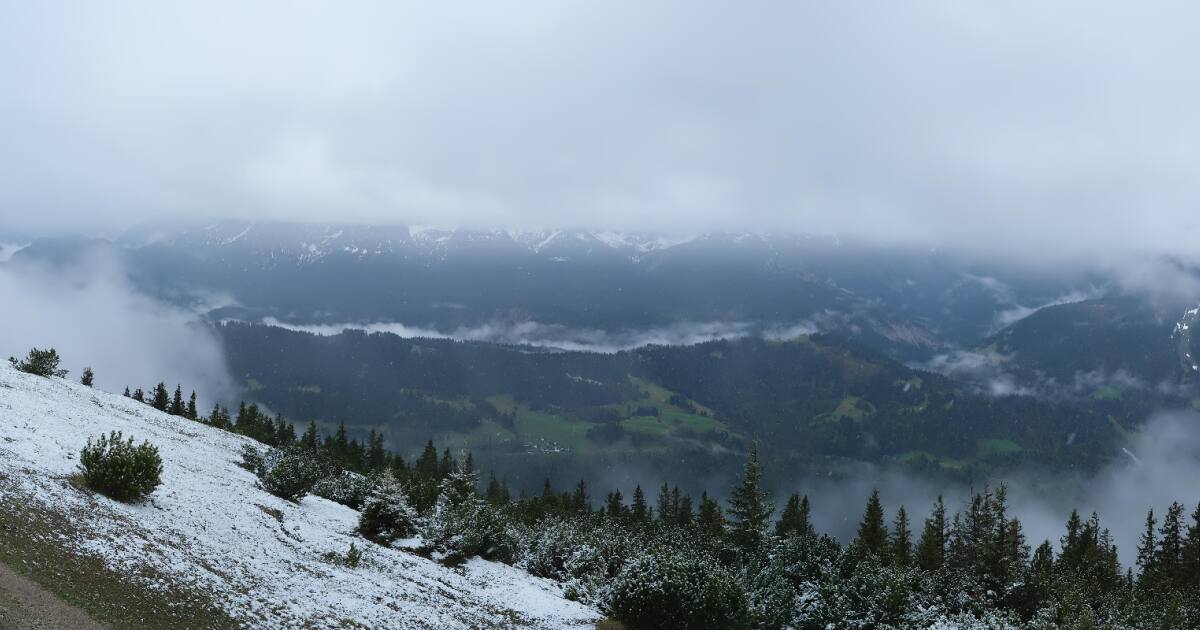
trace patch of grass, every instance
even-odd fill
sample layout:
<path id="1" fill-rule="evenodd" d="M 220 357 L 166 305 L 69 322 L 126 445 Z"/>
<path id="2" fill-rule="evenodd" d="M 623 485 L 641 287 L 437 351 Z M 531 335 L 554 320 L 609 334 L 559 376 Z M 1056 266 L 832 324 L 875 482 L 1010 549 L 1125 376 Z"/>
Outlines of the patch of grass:
<path id="1" fill-rule="evenodd" d="M 859 422 L 876 412 L 875 406 L 868 401 L 852 395 L 845 395 L 833 412 L 817 415 L 814 419 L 814 423 L 819 424 L 836 422 L 842 419 L 848 419 Z"/>
<path id="2" fill-rule="evenodd" d="M 977 452 L 978 457 L 985 458 L 995 455 L 1002 455 L 1022 452 L 1024 450 L 1021 446 L 1009 439 L 989 438 L 976 440 Z"/>
<path id="3" fill-rule="evenodd" d="M 62 542 L 83 535 L 74 526 L 70 516 L 37 507 L 35 501 L 27 501 L 11 493 L 0 492 L 0 561 L 70 604 L 84 610 L 95 619 L 121 629 L 167 630 L 174 629 L 231 629 L 241 627 L 216 606 L 208 595 L 171 582 L 167 576 L 147 568 L 128 573 L 111 570 L 98 558 L 66 548 Z"/>
<path id="4" fill-rule="evenodd" d="M 1124 388 L 1117 386 L 1107 386 L 1095 390 L 1090 396 L 1095 400 L 1122 400 L 1124 393 Z"/>
<path id="5" fill-rule="evenodd" d="M 496 395 L 485 398 L 486 400 L 494 406 L 499 412 L 506 413 L 513 412 L 516 408 L 516 403 L 511 395 Z"/>
<path id="6" fill-rule="evenodd" d="M 245 388 L 247 392 L 255 392 L 260 391 L 266 389 L 265 385 L 259 381 L 253 378 L 249 378 L 245 384 Z"/>
<path id="7" fill-rule="evenodd" d="M 320 385 L 306 385 L 304 386 L 298 386 L 294 389 L 299 392 L 309 394 L 314 394 L 319 395 L 322 391 Z"/>

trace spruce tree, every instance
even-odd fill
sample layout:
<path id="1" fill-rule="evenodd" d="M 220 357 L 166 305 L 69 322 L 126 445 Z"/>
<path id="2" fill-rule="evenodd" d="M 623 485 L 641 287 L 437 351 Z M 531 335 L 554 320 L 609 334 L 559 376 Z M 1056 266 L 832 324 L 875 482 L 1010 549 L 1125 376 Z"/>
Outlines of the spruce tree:
<path id="1" fill-rule="evenodd" d="M 730 493 L 728 514 L 730 537 L 734 544 L 744 550 L 754 550 L 760 548 L 767 534 L 767 529 L 775 507 L 770 503 L 767 493 L 761 489 L 761 471 L 756 445 L 751 452 L 749 460 L 745 466 L 740 481 Z"/>
<path id="2" fill-rule="evenodd" d="M 194 389 L 191 393 L 187 406 L 186 413 L 186 417 L 192 420 L 196 420 L 198 418 L 197 397 Z"/>
<path id="3" fill-rule="evenodd" d="M 697 519 L 699 528 L 702 533 L 714 539 L 722 537 L 725 533 L 725 520 L 720 506 L 718 502 L 707 495 L 707 492 L 702 492 Z"/>
<path id="4" fill-rule="evenodd" d="M 623 501 L 622 493 L 618 489 L 608 493 L 605 502 L 605 511 L 608 517 L 613 518 L 621 518 L 625 516 L 626 510 Z"/>
<path id="5" fill-rule="evenodd" d="M 436 479 L 438 475 L 438 455 L 431 439 L 426 445 L 417 459 L 414 464 L 414 473 L 421 477 Z"/>
<path id="6" fill-rule="evenodd" d="M 630 515 L 635 522 L 642 523 L 649 521 L 652 515 L 647 503 L 644 493 L 639 484 L 635 486 L 630 513 Z"/>
<path id="7" fill-rule="evenodd" d="M 493 473 L 490 473 L 485 496 L 488 503 L 494 506 L 499 506 L 506 505 L 512 500 L 507 488 L 501 485 Z"/>
<path id="8" fill-rule="evenodd" d="M 1153 586 L 1156 578 L 1157 568 L 1157 557 L 1156 520 L 1152 509 L 1147 512 L 1145 523 L 1145 529 L 1139 541 L 1137 552 L 1137 563 L 1140 569 L 1138 581 L 1138 587 L 1149 588 Z"/>
<path id="9" fill-rule="evenodd" d="M 691 496 L 680 492 L 676 486 L 673 490 L 673 500 L 675 507 L 675 524 L 681 527 L 689 527 L 693 525 L 695 518 Z"/>
<path id="10" fill-rule="evenodd" d="M 1194 590 L 1200 590 L 1200 503 L 1192 514 L 1192 523 L 1188 528 L 1183 548 L 1181 572 L 1183 583 L 1192 585 Z"/>
<path id="11" fill-rule="evenodd" d="M 1183 533 L 1183 517 L 1184 507 L 1178 502 L 1173 502 L 1169 507 L 1163 519 L 1162 525 L 1159 531 L 1160 537 L 1156 558 L 1157 569 L 1163 580 L 1177 586 L 1181 585 L 1184 542 Z"/>
<path id="12" fill-rule="evenodd" d="M 308 427 L 300 439 L 301 446 L 310 450 L 318 450 L 320 443 L 320 439 L 318 429 L 315 421 L 310 420 Z"/>
<path id="13" fill-rule="evenodd" d="M 164 383 L 160 382 L 154 389 L 151 405 L 156 409 L 164 412 L 168 411 L 170 403 L 170 396 L 166 388 Z"/>
<path id="14" fill-rule="evenodd" d="M 124 397 L 131 398 L 131 394 L 130 390 L 128 386 L 127 385 L 124 389 L 124 394 L 123 392 Z"/>
<path id="15" fill-rule="evenodd" d="M 83 370 L 80 381 L 82 384 L 88 387 L 93 387 L 94 373 L 90 367 L 85 367 Z"/>
<path id="16" fill-rule="evenodd" d="M 776 524 L 776 536 L 810 536 L 815 533 L 810 521 L 810 514 L 809 501 L 807 495 L 801 498 L 799 494 L 793 493 L 789 498 L 779 520 Z"/>
<path id="17" fill-rule="evenodd" d="M 136 388 L 131 397 L 135 400 L 139 402 L 145 402 L 144 397 L 144 391 L 140 388 Z"/>
<path id="18" fill-rule="evenodd" d="M 182 394 L 181 386 L 177 385 L 169 409 L 170 415 L 183 416 L 186 414 L 186 409 Z"/>
<path id="19" fill-rule="evenodd" d="M 874 489 L 868 500 L 853 546 L 859 554 L 870 553 L 882 560 L 887 561 L 887 552 L 888 532 L 885 522 L 885 516 L 881 503 L 878 490 Z"/>
<path id="20" fill-rule="evenodd" d="M 895 566 L 906 567 L 911 564 L 913 555 L 912 536 L 906 511 L 902 504 L 898 510 L 894 523 L 890 545 L 890 559 Z"/>
<path id="21" fill-rule="evenodd" d="M 934 571 L 939 570 L 943 567 L 945 559 L 947 529 L 946 528 L 946 516 L 943 498 L 939 496 L 934 504 L 930 517 L 925 520 L 923 529 L 916 550 L 916 564 L 925 571 Z"/>
<path id="22" fill-rule="evenodd" d="M 674 523 L 675 517 L 675 511 L 671 493 L 668 484 L 664 482 L 660 488 L 657 500 L 658 510 L 658 519 L 664 523 L 670 524 Z"/>
<path id="23" fill-rule="evenodd" d="M 382 432 L 378 432 L 371 428 L 368 440 L 367 467 L 372 471 L 381 471 L 387 467 L 387 452 L 384 446 L 384 438 Z"/>
<path id="24" fill-rule="evenodd" d="M 590 513 L 591 509 L 590 497 L 588 493 L 586 483 L 581 478 L 576 486 L 571 498 L 570 506 L 573 511 L 582 514 Z"/>

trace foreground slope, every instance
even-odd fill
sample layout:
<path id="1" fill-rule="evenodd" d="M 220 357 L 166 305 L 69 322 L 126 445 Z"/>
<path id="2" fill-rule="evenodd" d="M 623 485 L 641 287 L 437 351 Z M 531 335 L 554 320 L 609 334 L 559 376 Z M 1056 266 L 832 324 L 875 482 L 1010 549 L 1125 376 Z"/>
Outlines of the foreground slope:
<path id="1" fill-rule="evenodd" d="M 79 555 L 101 558 L 107 566 L 130 576 L 146 576 L 146 588 L 210 593 L 214 603 L 234 619 L 254 627 L 358 627 L 385 628 L 528 627 L 551 628 L 586 627 L 598 617 L 595 611 L 562 598 L 556 586 L 504 565 L 477 560 L 456 571 L 407 552 L 369 544 L 353 535 L 357 512 L 311 495 L 295 505 L 258 489 L 255 477 L 235 464 L 247 439 L 181 418 L 169 416 L 133 400 L 63 381 L 24 374 L 0 365 L 0 505 L 26 506 L 64 516 L 70 531 L 44 532 L 48 544 L 63 545 Z M 163 459 L 162 485 L 143 504 L 124 505 L 79 489 L 71 481 L 78 453 L 89 437 L 115 430 L 158 446 Z M 352 570 L 322 559 L 328 551 L 343 556 L 353 541 L 365 549 L 362 565 Z"/>

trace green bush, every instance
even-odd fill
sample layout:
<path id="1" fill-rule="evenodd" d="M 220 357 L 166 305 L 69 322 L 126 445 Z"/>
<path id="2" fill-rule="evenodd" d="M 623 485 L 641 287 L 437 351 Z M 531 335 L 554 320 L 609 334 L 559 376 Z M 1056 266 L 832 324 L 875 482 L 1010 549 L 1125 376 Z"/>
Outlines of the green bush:
<path id="1" fill-rule="evenodd" d="M 43 350 L 32 348 L 24 361 L 19 361 L 14 357 L 10 357 L 9 361 L 13 367 L 24 372 L 40 376 L 48 377 L 52 376 L 59 377 L 65 377 L 68 371 L 64 369 L 59 369 L 60 357 L 54 348 Z"/>
<path id="2" fill-rule="evenodd" d="M 113 432 L 107 436 L 102 435 L 95 440 L 89 439 L 80 456 L 81 477 L 87 487 L 117 500 L 128 502 L 137 500 L 151 493 L 161 482 L 162 462 L 157 448 L 147 442 L 135 447 L 132 437 L 125 441 L 120 432 Z"/>
<path id="3" fill-rule="evenodd" d="M 611 615 L 631 628 L 640 629 L 675 628 L 680 629 L 745 628 L 749 625 L 746 595 L 739 584 L 720 567 L 705 558 L 688 554 L 647 554 L 630 563 L 617 578 L 613 586 L 609 607 Z"/>
<path id="4" fill-rule="evenodd" d="M 263 488 L 274 495 L 296 503 L 310 492 L 314 485 L 323 478 L 336 473 L 321 455 L 309 449 L 294 447 L 283 450 L 273 450 L 264 459 L 260 473 L 260 482 Z"/>

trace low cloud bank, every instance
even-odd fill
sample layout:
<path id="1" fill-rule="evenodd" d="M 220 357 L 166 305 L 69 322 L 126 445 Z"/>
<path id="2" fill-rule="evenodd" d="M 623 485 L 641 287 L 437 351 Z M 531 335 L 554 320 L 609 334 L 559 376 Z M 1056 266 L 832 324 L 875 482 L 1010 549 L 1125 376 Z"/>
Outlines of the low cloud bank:
<path id="1" fill-rule="evenodd" d="M 389 333 L 408 338 L 438 338 L 520 345 L 562 350 L 612 353 L 650 345 L 692 345 L 710 341 L 757 336 L 772 340 L 784 340 L 818 331 L 814 325 L 804 322 L 785 325 L 773 324 L 765 326 L 752 322 L 686 322 L 663 327 L 609 331 L 589 328 L 577 328 L 531 321 L 514 323 L 494 322 L 472 327 L 459 327 L 450 331 L 391 322 L 350 324 L 299 325 L 269 317 L 262 320 L 262 324 L 322 335 L 335 335 L 347 330 Z"/>
<path id="2" fill-rule="evenodd" d="M 0 265 L 0 352 L 3 357 L 22 356 L 32 347 L 56 347 L 72 380 L 77 379 L 85 365 L 94 369 L 96 386 L 109 391 L 121 391 L 125 386 L 146 388 L 164 380 L 172 389 L 178 382 L 189 392 L 193 387 L 204 404 L 233 394 L 232 380 L 228 375 L 221 346 L 206 326 L 199 324 L 193 314 L 161 303 L 141 294 L 131 285 L 117 262 L 109 255 L 94 252 L 84 255 L 78 263 L 67 267 L 51 267 L 28 263 Z"/>
<path id="3" fill-rule="evenodd" d="M 1086 518 L 1096 511 L 1103 527 L 1110 529 L 1118 545 L 1122 561 L 1128 567 L 1134 562 L 1137 542 L 1148 508 L 1160 517 L 1174 500 L 1182 502 L 1190 516 L 1200 499 L 1200 412 L 1178 411 L 1157 413 L 1134 435 L 1126 449 L 1129 456 L 1121 457 L 1093 476 L 1032 471 L 1016 471 L 992 482 L 993 489 L 999 482 L 1007 483 L 1012 513 L 1021 519 L 1029 545 L 1034 548 L 1045 539 L 1057 546 L 1072 508 Z M 949 510 L 964 509 L 973 489 L 960 484 L 940 483 L 927 478 L 865 464 L 857 469 L 803 479 L 791 489 L 809 495 L 813 505 L 814 526 L 845 541 L 852 539 L 871 489 L 879 488 L 890 522 L 900 505 L 904 505 L 910 517 L 912 530 L 919 535 L 922 523 L 936 497 L 942 494 Z M 787 497 L 775 497 L 780 507 Z"/>

